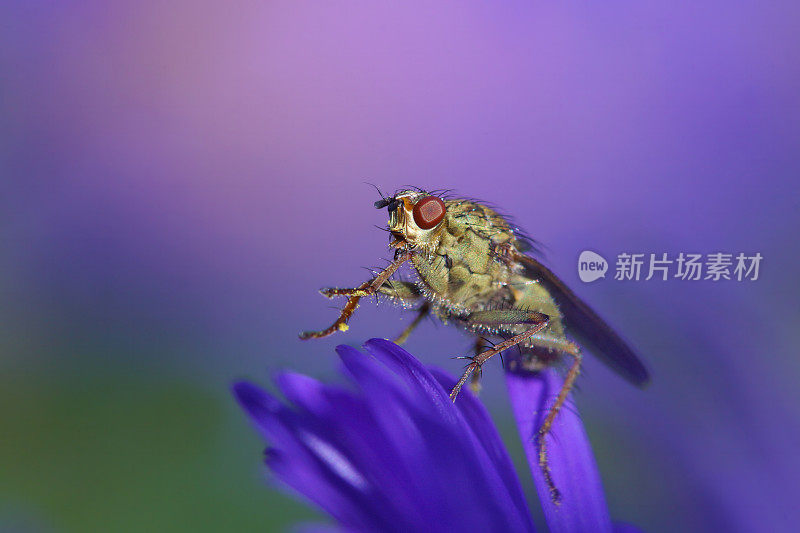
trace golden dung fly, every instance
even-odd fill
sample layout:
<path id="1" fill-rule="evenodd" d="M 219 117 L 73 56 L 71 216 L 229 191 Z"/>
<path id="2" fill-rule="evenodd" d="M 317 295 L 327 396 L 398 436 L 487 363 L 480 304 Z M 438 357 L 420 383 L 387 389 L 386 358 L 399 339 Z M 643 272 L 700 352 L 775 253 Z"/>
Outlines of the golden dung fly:
<path id="1" fill-rule="evenodd" d="M 373 278 L 354 288 L 326 288 L 320 292 L 327 297 L 343 296 L 348 298 L 337 320 L 323 331 L 301 333 L 301 339 L 320 338 L 347 329 L 347 323 L 363 297 L 380 294 L 407 305 L 419 305 L 419 315 L 396 340 L 401 343 L 427 314 L 432 313 L 445 323 L 455 324 L 475 336 L 475 355 L 466 358 L 471 362 L 449 395 L 454 402 L 463 385 L 471 378 L 475 389 L 482 365 L 493 356 L 512 347 L 518 347 L 521 356 L 514 362 L 527 371 L 536 371 L 556 363 L 566 355 L 572 361 L 560 391 L 537 433 L 540 466 L 554 501 L 560 501 L 560 495 L 553 481 L 548 463 L 545 440 L 579 373 L 582 358 L 580 346 L 566 337 L 566 328 L 584 346 L 633 384 L 642 386 L 649 380 L 647 371 L 632 348 L 545 266 L 527 254 L 532 248 L 531 241 L 492 208 L 475 200 L 451 198 L 444 194 L 411 188 L 375 202 L 375 208 L 387 208 L 389 213 L 388 229 L 392 237 L 390 245 L 395 251 L 394 260 Z M 418 274 L 414 283 L 389 279 L 407 261 Z M 485 336 L 499 338 L 499 342 L 487 349 Z"/>

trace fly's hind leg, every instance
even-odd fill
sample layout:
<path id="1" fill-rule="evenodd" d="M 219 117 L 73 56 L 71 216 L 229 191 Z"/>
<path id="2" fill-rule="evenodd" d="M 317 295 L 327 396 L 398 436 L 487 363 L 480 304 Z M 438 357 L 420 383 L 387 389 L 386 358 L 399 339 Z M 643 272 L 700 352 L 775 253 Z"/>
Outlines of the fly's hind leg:
<path id="1" fill-rule="evenodd" d="M 580 372 L 580 367 L 582 360 L 580 349 L 576 344 L 566 340 L 558 340 L 557 343 L 561 344 L 559 350 L 573 357 L 573 362 L 570 368 L 554 403 L 550 408 L 543 422 L 537 431 L 536 440 L 539 465 L 549 489 L 552 501 L 558 505 L 561 500 L 561 495 L 552 478 L 552 474 L 547 457 L 547 450 L 546 437 L 551 430 L 555 419 L 565 402 Z"/>
<path id="2" fill-rule="evenodd" d="M 506 310 L 490 310 L 474 312 L 465 319 L 467 327 L 475 329 L 485 328 L 490 329 L 499 328 L 503 326 L 528 324 L 532 326 L 529 330 L 502 341 L 489 349 L 469 358 L 471 360 L 462 376 L 456 384 L 450 394 L 450 399 L 454 402 L 466 381 L 475 373 L 479 374 L 482 365 L 495 355 L 524 341 L 544 329 L 549 324 L 549 316 L 538 312 L 515 309 Z"/>
<path id="3" fill-rule="evenodd" d="M 400 266 L 411 258 L 411 252 L 406 252 L 399 255 L 382 271 L 373 279 L 365 282 L 355 288 L 342 289 L 338 288 L 328 288 L 320 291 L 323 295 L 329 298 L 336 296 L 348 296 L 348 301 L 333 324 L 324 330 L 316 331 L 307 331 L 300 334 L 301 339 L 321 338 L 326 337 L 338 331 L 344 331 L 348 329 L 347 322 L 356 309 L 361 298 L 375 294 L 383 286 Z"/>
<path id="4" fill-rule="evenodd" d="M 470 381 L 469 387 L 473 394 L 478 395 L 481 389 L 480 379 L 482 374 L 479 372 L 473 372 Z M 474 344 L 474 353 L 476 356 L 483 352 L 487 345 L 487 341 L 482 337 L 477 337 Z"/>

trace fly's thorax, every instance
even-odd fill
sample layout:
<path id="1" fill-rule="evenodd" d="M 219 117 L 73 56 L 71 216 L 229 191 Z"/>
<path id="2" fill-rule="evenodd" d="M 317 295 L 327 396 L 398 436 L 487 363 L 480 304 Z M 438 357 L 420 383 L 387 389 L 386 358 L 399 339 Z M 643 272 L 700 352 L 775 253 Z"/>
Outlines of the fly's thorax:
<path id="1" fill-rule="evenodd" d="M 420 190 L 401 190 L 390 198 L 377 202 L 376 206 L 388 205 L 390 213 L 388 228 L 394 239 L 393 246 L 409 249 L 428 254 L 435 254 L 440 246 L 452 247 L 452 239 L 447 239 L 448 234 L 459 242 L 467 233 L 487 241 L 478 252 L 497 256 L 497 250 L 504 246 L 515 247 L 521 244 L 507 220 L 488 206 L 472 200 L 456 200 L 439 198 Z"/>
<path id="2" fill-rule="evenodd" d="M 451 201 L 448 207 L 448 214 L 435 237 L 436 246 L 428 251 L 415 253 L 412 262 L 420 277 L 420 287 L 429 299 L 443 306 L 456 314 L 489 308 L 507 304 L 510 296 L 506 286 L 513 272 L 497 251 L 509 244 L 513 236 L 506 226 L 502 227 L 499 223 L 505 223 L 494 212 L 478 204 Z"/>

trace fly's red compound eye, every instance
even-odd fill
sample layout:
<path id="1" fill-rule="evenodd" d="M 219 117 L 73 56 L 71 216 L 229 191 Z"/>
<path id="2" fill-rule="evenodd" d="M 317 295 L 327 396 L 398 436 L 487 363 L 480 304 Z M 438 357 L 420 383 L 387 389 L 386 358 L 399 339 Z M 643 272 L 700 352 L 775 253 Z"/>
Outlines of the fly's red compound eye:
<path id="1" fill-rule="evenodd" d="M 415 222 L 418 227 L 424 230 L 431 229 L 441 222 L 446 212 L 446 208 L 444 202 L 439 198 L 432 196 L 427 196 L 418 201 L 413 208 L 413 217 Z"/>

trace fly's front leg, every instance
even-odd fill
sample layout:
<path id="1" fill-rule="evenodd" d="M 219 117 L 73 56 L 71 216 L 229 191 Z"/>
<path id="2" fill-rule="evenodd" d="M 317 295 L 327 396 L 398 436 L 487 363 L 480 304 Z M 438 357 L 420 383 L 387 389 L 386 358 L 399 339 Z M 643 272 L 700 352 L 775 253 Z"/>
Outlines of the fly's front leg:
<path id="1" fill-rule="evenodd" d="M 507 339 L 497 344 L 490 349 L 474 356 L 462 376 L 456 384 L 450 394 L 450 399 L 454 402 L 464 384 L 473 373 L 480 373 L 481 366 L 493 356 L 524 341 L 547 327 L 549 320 L 548 316 L 538 312 L 515 309 L 507 310 L 494 310 L 478 311 L 471 314 L 466 320 L 467 327 L 485 327 L 492 328 L 500 326 L 528 324 L 532 325 L 531 329 Z"/>
<path id="2" fill-rule="evenodd" d="M 335 322 L 326 329 L 319 331 L 307 331 L 300 334 L 302 340 L 326 337 L 338 331 L 344 331 L 348 329 L 347 322 L 357 307 L 361 298 L 375 294 L 382 285 L 387 282 L 400 266 L 411 258 L 411 252 L 405 252 L 400 254 L 382 271 L 373 279 L 363 283 L 356 288 L 346 289 L 331 288 L 319 291 L 328 298 L 339 295 L 350 297 Z"/>

